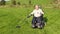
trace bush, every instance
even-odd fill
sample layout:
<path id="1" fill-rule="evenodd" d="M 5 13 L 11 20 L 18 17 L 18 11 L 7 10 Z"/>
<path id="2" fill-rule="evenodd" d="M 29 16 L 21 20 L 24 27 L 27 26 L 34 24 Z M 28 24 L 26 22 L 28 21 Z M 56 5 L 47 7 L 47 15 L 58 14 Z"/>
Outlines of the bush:
<path id="1" fill-rule="evenodd" d="M 21 3 L 19 2 L 16 4 L 21 5 Z"/>
<path id="2" fill-rule="evenodd" d="M 14 0 L 12 2 L 13 5 L 16 5 L 16 1 Z"/>
<path id="3" fill-rule="evenodd" d="M 6 5 L 6 1 L 4 0 L 2 0 L 1 3 L 0 1 L 1 5 Z"/>
<path id="4" fill-rule="evenodd" d="M 29 0 L 29 4 L 31 5 L 31 0 Z"/>

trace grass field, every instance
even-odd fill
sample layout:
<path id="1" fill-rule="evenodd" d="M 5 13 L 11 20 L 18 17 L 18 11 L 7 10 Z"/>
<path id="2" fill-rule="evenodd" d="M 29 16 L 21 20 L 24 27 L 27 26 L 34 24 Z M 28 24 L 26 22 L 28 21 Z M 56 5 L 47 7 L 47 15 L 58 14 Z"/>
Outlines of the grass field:
<path id="1" fill-rule="evenodd" d="M 0 34 L 60 34 L 60 9 L 56 8 L 43 8 L 45 13 L 44 18 L 45 16 L 47 20 L 46 23 L 46 27 L 45 25 L 44 29 L 40 30 L 42 29 L 35 29 L 31 28 L 31 23 L 32 17 L 28 18 L 29 19 L 24 20 L 33 9 L 33 7 L 26 7 L 28 8 L 22 7 L 8 7 L 4 8 L 6 7 L 2 8 L 4 7 L 0 8 Z M 18 25 L 22 26 L 20 28 L 16 28 L 17 24 Z M 46 1 L 47 2 L 46 5 L 48 3 L 47 0 L 43 3 L 43 5 Z M 42 1 L 41 3 L 41 5 L 43 1 L 42 0 L 40 0 Z M 37 1 L 37 3 L 38 3 L 38 2 Z M 36 3 L 35 2 L 35 4 L 36 4 Z"/>

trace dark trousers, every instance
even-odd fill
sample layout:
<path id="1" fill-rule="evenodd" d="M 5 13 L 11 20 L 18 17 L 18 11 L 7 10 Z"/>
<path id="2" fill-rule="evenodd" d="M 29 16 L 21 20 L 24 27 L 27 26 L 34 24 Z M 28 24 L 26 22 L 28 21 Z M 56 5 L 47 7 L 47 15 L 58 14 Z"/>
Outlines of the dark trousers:
<path id="1" fill-rule="evenodd" d="M 32 24 L 34 27 L 38 25 L 39 26 L 43 25 L 42 20 L 43 22 L 43 15 L 39 17 L 33 17 L 32 22 Z"/>

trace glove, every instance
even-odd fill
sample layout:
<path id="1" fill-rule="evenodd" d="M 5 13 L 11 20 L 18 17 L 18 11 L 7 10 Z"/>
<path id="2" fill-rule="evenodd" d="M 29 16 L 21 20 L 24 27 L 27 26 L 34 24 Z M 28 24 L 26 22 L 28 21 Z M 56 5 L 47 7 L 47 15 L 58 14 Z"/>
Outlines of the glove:
<path id="1" fill-rule="evenodd" d="M 27 16 L 28 19 L 30 16 Z"/>
<path id="2" fill-rule="evenodd" d="M 29 18 L 31 15 L 32 17 L 32 14 L 26 17 Z"/>

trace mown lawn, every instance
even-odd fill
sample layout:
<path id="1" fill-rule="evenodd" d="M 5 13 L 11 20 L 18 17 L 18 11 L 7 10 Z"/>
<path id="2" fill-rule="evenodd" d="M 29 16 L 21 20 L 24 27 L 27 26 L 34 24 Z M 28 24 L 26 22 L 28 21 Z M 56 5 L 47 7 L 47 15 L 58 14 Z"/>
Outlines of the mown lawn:
<path id="1" fill-rule="evenodd" d="M 32 17 L 28 18 L 29 19 L 24 20 L 33 9 L 33 7 L 29 7 L 25 8 L 26 7 L 21 8 L 23 7 L 20 8 L 16 7 L 18 8 L 14 7 L 8 7 L 10 8 L 6 7 L 8 8 L 0 8 L 0 34 L 60 34 L 60 9 L 50 8 L 44 8 L 45 15 L 44 16 L 46 19 L 47 17 L 46 26 L 45 25 L 44 29 L 40 30 L 42 29 L 32 29 L 31 27 L 31 23 Z M 17 24 L 18 25 L 22 26 L 20 28 L 16 28 Z"/>

